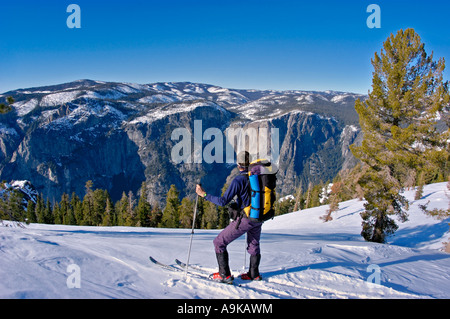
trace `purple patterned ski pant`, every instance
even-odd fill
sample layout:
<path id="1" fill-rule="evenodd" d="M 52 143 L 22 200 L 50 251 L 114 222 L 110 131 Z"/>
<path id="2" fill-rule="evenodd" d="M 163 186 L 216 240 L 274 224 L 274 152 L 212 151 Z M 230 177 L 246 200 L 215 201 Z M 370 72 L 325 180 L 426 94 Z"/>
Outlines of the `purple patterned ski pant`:
<path id="1" fill-rule="evenodd" d="M 232 222 L 224 229 L 219 234 L 213 241 L 216 253 L 222 253 L 226 251 L 227 245 L 247 232 L 247 250 L 250 255 L 255 255 L 260 254 L 260 239 L 262 224 L 264 223 L 258 222 L 251 222 L 247 217 L 242 217 L 241 221 L 238 228 L 236 230 L 236 224 L 239 222 L 235 220 Z"/>

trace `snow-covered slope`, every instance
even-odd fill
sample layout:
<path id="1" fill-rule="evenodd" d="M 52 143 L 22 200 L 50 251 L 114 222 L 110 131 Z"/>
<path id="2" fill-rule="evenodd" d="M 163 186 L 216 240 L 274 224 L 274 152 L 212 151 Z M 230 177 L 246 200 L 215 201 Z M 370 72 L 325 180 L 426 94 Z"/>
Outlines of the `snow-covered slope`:
<path id="1" fill-rule="evenodd" d="M 182 273 L 170 273 L 152 265 L 147 258 L 151 255 L 165 263 L 174 264 L 174 258 L 185 259 L 189 243 L 190 229 L 159 229 L 116 227 L 84 227 L 32 224 L 25 229 L 10 227 L 0 227 L 0 298 L 238 298 L 242 299 L 263 298 L 450 298 L 450 254 L 441 251 L 442 242 L 449 240 L 449 220 L 439 221 L 425 216 L 417 206 L 430 201 L 429 208 L 447 209 L 449 200 L 445 193 L 446 183 L 426 186 L 423 199 L 414 202 L 412 191 L 406 193 L 411 202 L 409 222 L 401 224 L 396 236 L 389 239 L 389 244 L 367 243 L 360 237 L 361 221 L 359 214 L 363 209 L 363 202 L 353 200 L 341 203 L 331 222 L 323 223 L 319 218 L 327 211 L 325 206 L 280 216 L 266 223 L 263 228 L 261 270 L 265 281 L 245 283 L 240 287 L 214 283 L 189 277 L 185 280 Z M 212 272 L 216 266 L 212 242 L 219 230 L 196 230 L 194 237 L 190 263 L 202 265 Z M 244 263 L 245 240 L 241 238 L 229 246 L 231 268 L 236 276 L 241 271 Z"/>

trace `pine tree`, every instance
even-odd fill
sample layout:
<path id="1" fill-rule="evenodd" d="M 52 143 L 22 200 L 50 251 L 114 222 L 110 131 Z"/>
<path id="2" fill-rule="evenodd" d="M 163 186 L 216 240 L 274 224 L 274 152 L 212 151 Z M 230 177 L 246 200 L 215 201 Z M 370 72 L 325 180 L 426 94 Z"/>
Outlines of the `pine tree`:
<path id="1" fill-rule="evenodd" d="M 280 197 L 279 193 L 276 192 L 275 194 L 276 199 L 274 204 L 275 216 L 278 216 L 282 214 L 280 214 L 281 208 L 280 201 Z"/>
<path id="2" fill-rule="evenodd" d="M 218 212 L 218 222 L 217 228 L 222 229 L 226 227 L 229 223 L 230 220 L 227 206 L 219 206 L 218 208 L 217 206 Z M 228 188 L 229 186 L 226 182 L 222 189 L 221 196 L 223 196 Z"/>
<path id="3" fill-rule="evenodd" d="M 97 189 L 93 191 L 93 207 L 92 205 L 93 213 L 93 225 L 99 225 L 101 224 L 103 220 L 103 216 L 106 210 L 106 206 L 107 198 L 109 198 L 109 195 L 107 191 L 101 189 Z"/>
<path id="4" fill-rule="evenodd" d="M 218 210 L 217 206 L 213 203 L 208 201 L 204 201 L 204 212 L 202 220 L 202 225 L 200 226 L 204 229 L 216 229 L 218 225 Z"/>
<path id="5" fill-rule="evenodd" d="M 74 192 L 73 191 L 71 198 L 70 205 L 73 211 L 73 223 L 70 224 L 73 225 L 82 225 L 83 215 L 82 203 L 78 195 Z"/>
<path id="6" fill-rule="evenodd" d="M 138 219 L 139 226 L 144 227 L 150 227 L 151 223 L 150 217 L 152 208 L 150 204 L 147 199 L 147 187 L 145 182 L 142 182 L 141 189 L 141 196 L 140 196 L 136 210 L 136 214 Z"/>
<path id="7" fill-rule="evenodd" d="M 448 83 L 443 82 L 444 59 L 434 62 L 432 53 L 429 57 L 420 38 L 413 29 L 407 29 L 389 37 L 385 42 L 380 54 L 376 53 L 372 60 L 373 70 L 372 89 L 366 101 L 357 100 L 355 108 L 359 115 L 361 127 L 365 138 L 359 147 L 353 145 L 351 149 L 354 155 L 366 164 L 365 172 L 358 181 L 367 202 L 363 215 L 363 227 L 362 236 L 368 241 L 384 242 L 386 237 L 394 232 L 398 227 L 390 216 L 395 215 L 403 221 L 407 219 L 408 202 L 400 193 L 412 174 L 418 176 L 421 172 L 434 173 L 429 175 L 436 177 L 437 172 L 445 170 L 449 156 L 447 142 L 449 135 L 448 127 L 443 133 L 436 130 L 436 123 L 440 114 L 449 104 Z"/>
<path id="8" fill-rule="evenodd" d="M 122 226 L 126 224 L 127 217 L 129 209 L 128 210 L 129 202 L 128 198 L 125 192 L 123 192 L 122 195 L 121 199 L 116 203 L 115 209 L 117 217 L 117 225 Z"/>
<path id="9" fill-rule="evenodd" d="M 67 225 L 75 225 L 77 224 L 75 216 L 75 209 L 71 206 L 73 205 L 69 204 L 67 209 L 67 213 L 64 220 L 64 224 Z"/>
<path id="10" fill-rule="evenodd" d="M 85 185 L 86 193 L 83 199 L 82 203 L 82 207 L 83 217 L 81 223 L 81 225 L 93 226 L 96 225 L 96 221 L 94 209 L 94 198 L 93 193 L 94 193 L 92 189 L 93 184 L 91 180 L 88 180 Z"/>
<path id="11" fill-rule="evenodd" d="M 320 217 L 325 222 L 331 221 L 333 219 L 331 216 L 332 213 L 339 210 L 340 195 L 342 191 L 343 187 L 343 183 L 339 181 L 335 182 L 334 182 L 332 187 L 331 188 L 331 193 L 329 199 L 329 209 L 328 209 L 326 214 L 325 215 Z"/>
<path id="12" fill-rule="evenodd" d="M 313 207 L 311 204 L 312 200 L 312 195 L 313 187 L 312 182 L 309 182 L 309 183 L 306 196 L 305 203 L 305 209 Z"/>
<path id="13" fill-rule="evenodd" d="M 115 212 L 114 207 L 109 196 L 106 198 L 106 202 L 105 213 L 103 214 L 102 225 L 103 226 L 113 226 L 117 225 L 116 223 Z"/>
<path id="14" fill-rule="evenodd" d="M 76 225 L 75 210 L 76 203 L 77 201 L 75 200 L 72 202 L 68 194 L 64 193 L 61 197 L 60 206 L 59 204 L 62 218 L 62 223 L 65 225 Z M 74 192 L 72 196 L 76 196 Z"/>
<path id="15" fill-rule="evenodd" d="M 14 99 L 10 96 L 8 97 L 7 98 L 7 104 L 1 103 L 0 104 L 0 114 L 4 114 L 10 112 L 12 110 L 11 105 L 12 104 L 14 103 Z"/>
<path id="16" fill-rule="evenodd" d="M 136 219 L 135 208 L 135 200 L 132 191 L 129 191 L 128 196 L 128 203 L 127 207 L 126 216 L 124 223 L 125 226 L 136 226 L 137 218 Z"/>
<path id="17" fill-rule="evenodd" d="M 11 216 L 12 220 L 19 221 L 21 222 L 25 220 L 25 212 L 23 202 L 24 195 L 19 191 L 14 189 L 9 192 L 9 197 L 7 201 L 7 205 L 9 213 Z"/>
<path id="18" fill-rule="evenodd" d="M 45 223 L 45 204 L 42 195 L 38 195 L 35 210 L 36 217 L 37 219 L 37 223 Z"/>
<path id="19" fill-rule="evenodd" d="M 278 203 L 276 214 L 277 215 L 281 215 L 286 214 L 290 212 L 295 211 L 293 209 L 295 205 L 295 201 L 292 198 L 288 197 L 286 199 L 286 197 L 282 199 L 284 200 L 279 200 Z"/>
<path id="20" fill-rule="evenodd" d="M 18 222 L 25 221 L 26 215 L 23 204 L 23 194 L 19 191 L 11 188 L 1 193 L 0 202 L 0 219 L 5 219 L 14 221 Z"/>
<path id="21" fill-rule="evenodd" d="M 31 200 L 29 200 L 27 206 L 27 212 L 26 216 L 27 220 L 26 219 L 27 224 L 32 223 L 36 223 L 37 221 L 36 213 L 35 212 L 36 208 L 36 204 Z"/>
<path id="22" fill-rule="evenodd" d="M 205 203 L 207 202 L 204 198 L 200 197 L 198 198 L 197 207 L 196 220 L 195 224 L 195 228 L 201 228 L 202 226 L 202 221 L 204 216 L 205 208 Z"/>
<path id="23" fill-rule="evenodd" d="M 417 187 L 414 200 L 418 200 L 421 199 L 423 195 L 423 191 L 425 183 L 425 173 L 423 172 L 422 171 L 419 175 L 417 183 Z"/>
<path id="24" fill-rule="evenodd" d="M 67 225 L 69 225 L 69 212 L 70 206 L 69 199 L 69 195 L 65 193 L 63 193 L 61 197 L 61 200 L 59 204 L 61 217 L 61 223 Z"/>
<path id="25" fill-rule="evenodd" d="M 54 219 L 52 206 L 49 199 L 47 199 L 44 208 L 44 223 L 49 224 L 54 224 Z"/>
<path id="26" fill-rule="evenodd" d="M 179 193 L 175 185 L 172 184 L 167 194 L 166 199 L 166 206 L 163 211 L 162 222 L 161 220 L 162 227 L 171 228 L 175 228 L 179 227 L 179 216 L 180 206 Z"/>
<path id="27" fill-rule="evenodd" d="M 3 219 L 7 219 L 7 215 L 5 210 L 6 202 L 7 197 L 6 192 L 2 191 L 4 192 L 0 192 L 0 221 Z M 0 183 L 0 190 L 2 190 L 6 187 L 5 186 L 6 181 L 4 181 Z"/>
<path id="28" fill-rule="evenodd" d="M 303 198 L 302 193 L 303 189 L 302 191 L 303 185 L 301 181 L 300 184 L 297 189 L 296 192 L 295 200 L 295 204 L 293 210 L 294 211 L 298 211 L 302 209 L 302 202 Z"/>
<path id="29" fill-rule="evenodd" d="M 321 201 L 321 195 L 325 186 L 324 186 L 323 182 L 320 182 L 320 183 L 316 185 L 312 188 L 312 192 L 311 192 L 309 208 L 320 206 L 321 204 L 320 199 Z"/>
<path id="30" fill-rule="evenodd" d="M 59 204 L 56 202 L 55 202 L 52 207 L 52 212 L 54 219 L 54 223 L 59 225 L 63 224 L 63 220 L 61 210 Z"/>
<path id="31" fill-rule="evenodd" d="M 179 218 L 180 228 L 192 228 L 193 215 L 194 209 L 194 205 L 195 203 L 187 197 L 186 197 L 182 199 L 180 209 L 180 214 Z"/>
<path id="32" fill-rule="evenodd" d="M 162 212 L 160 208 L 158 203 L 154 203 L 152 206 L 152 209 L 150 215 L 150 223 L 149 227 L 157 227 L 161 224 L 162 216 Z"/>

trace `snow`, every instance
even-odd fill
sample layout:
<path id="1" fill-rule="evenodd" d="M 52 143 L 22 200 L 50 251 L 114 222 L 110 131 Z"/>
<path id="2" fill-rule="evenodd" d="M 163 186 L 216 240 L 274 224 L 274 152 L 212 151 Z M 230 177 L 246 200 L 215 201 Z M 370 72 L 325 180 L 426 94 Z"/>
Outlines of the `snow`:
<path id="1" fill-rule="evenodd" d="M 154 94 L 156 95 L 147 96 L 142 98 L 138 100 L 138 102 L 143 103 L 170 103 L 172 102 L 179 101 L 179 98 L 175 97 L 173 97 L 161 94 Z"/>
<path id="2" fill-rule="evenodd" d="M 305 104 L 309 104 L 314 102 L 313 96 L 310 94 L 306 94 L 308 95 L 303 95 L 299 97 L 296 98 L 297 101 L 302 103 Z"/>
<path id="3" fill-rule="evenodd" d="M 127 94 L 130 94 L 139 93 L 141 88 L 136 87 L 139 85 L 131 85 L 128 83 L 124 84 L 123 84 L 116 87 L 115 89 L 120 92 Z"/>
<path id="4" fill-rule="evenodd" d="M 32 98 L 34 99 L 21 101 L 13 104 L 12 105 L 16 110 L 18 116 L 20 117 L 24 116 L 36 108 L 38 104 L 38 100 L 36 98 Z"/>
<path id="5" fill-rule="evenodd" d="M 170 115 L 180 113 L 190 112 L 199 107 L 212 107 L 217 109 L 222 112 L 226 112 L 226 110 L 220 106 L 214 103 L 210 102 L 198 102 L 194 103 L 185 103 L 175 104 L 168 107 L 164 106 L 161 106 L 153 109 L 146 114 L 142 116 L 138 117 L 130 122 L 130 124 L 143 123 L 150 123 L 154 121 L 162 119 Z"/>
<path id="6" fill-rule="evenodd" d="M 347 97 L 347 95 L 338 95 L 334 96 L 331 100 L 332 102 L 337 103 L 343 102 Z"/>
<path id="7" fill-rule="evenodd" d="M 84 95 L 80 96 L 83 98 L 92 99 L 106 99 L 117 100 L 127 95 L 118 91 L 114 90 L 111 90 L 113 89 L 101 92 L 87 91 Z"/>
<path id="8" fill-rule="evenodd" d="M 71 102 L 72 101 L 77 98 L 77 97 L 81 92 L 76 90 L 74 91 L 62 92 L 50 94 L 43 97 L 40 103 L 40 106 L 55 106 L 60 105 Z"/>
<path id="9" fill-rule="evenodd" d="M 218 87 L 212 86 L 214 87 L 207 88 L 208 92 L 213 93 L 229 93 L 229 90 L 225 88 Z"/>
<path id="10" fill-rule="evenodd" d="M 126 119 L 126 115 L 106 102 L 102 105 L 96 104 L 91 105 L 87 104 L 79 105 L 67 115 L 63 116 L 45 124 L 45 127 L 49 129 L 67 129 L 71 129 L 74 125 L 78 125 L 87 122 L 91 115 L 100 118 L 109 116 L 111 120 L 106 125 L 110 127 L 116 126 Z M 58 113 L 58 110 L 50 110 L 42 112 L 42 117 L 47 118 Z M 69 138 L 72 140 L 81 141 L 83 140 L 77 136 L 81 134 L 80 132 Z M 92 130 L 95 128 L 91 127 L 85 130 Z"/>
<path id="11" fill-rule="evenodd" d="M 282 202 L 286 200 L 295 200 L 295 197 L 292 195 L 288 195 L 286 196 L 285 196 L 279 199 L 278 202 Z"/>
<path id="12" fill-rule="evenodd" d="M 326 213 L 327 205 L 280 216 L 264 224 L 261 240 L 262 259 L 260 268 L 264 281 L 243 283 L 241 287 L 216 283 L 166 271 L 151 264 L 147 258 L 151 255 L 164 263 L 175 264 L 174 258 L 186 259 L 191 230 L 120 227 L 91 227 L 31 224 L 25 229 L 14 227 L 0 227 L 0 298 L 151 298 L 174 299 L 219 298 L 243 299 L 292 298 L 450 298 L 450 254 L 441 251 L 444 242 L 449 240 L 449 219 L 441 221 L 425 216 L 417 206 L 429 202 L 429 209 L 438 208 L 447 209 L 449 202 L 446 192 L 446 182 L 426 186 L 422 200 L 414 201 L 414 191 L 409 191 L 405 194 L 411 202 L 409 221 L 402 224 L 394 237 L 389 239 L 389 244 L 366 243 L 359 234 L 361 230 L 361 219 L 359 214 L 363 209 L 363 202 L 354 199 L 340 204 L 340 210 L 332 214 L 333 220 L 325 223 L 318 218 Z M 190 263 L 201 265 L 211 271 L 217 270 L 212 241 L 220 230 L 196 230 L 193 239 Z M 235 276 L 243 270 L 245 241 L 241 238 L 229 245 L 230 266 Z"/>

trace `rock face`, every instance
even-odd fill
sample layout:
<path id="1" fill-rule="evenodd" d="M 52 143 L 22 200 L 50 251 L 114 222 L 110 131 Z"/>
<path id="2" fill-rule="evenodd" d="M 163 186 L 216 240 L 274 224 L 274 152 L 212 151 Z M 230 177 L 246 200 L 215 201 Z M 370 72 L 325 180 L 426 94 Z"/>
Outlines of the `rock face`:
<path id="1" fill-rule="evenodd" d="M 130 84 L 81 80 L 60 85 L 11 91 L 0 95 L 0 101 L 9 96 L 14 96 L 13 112 L 0 116 L 0 175 L 3 180 L 29 180 L 44 197 L 59 200 L 63 193 L 84 195 L 86 180 L 92 180 L 95 188 L 107 189 L 114 200 L 118 200 L 123 192 L 133 191 L 136 195 L 143 181 L 147 182 L 150 200 L 162 202 L 171 184 L 175 184 L 183 196 L 193 193 L 194 186 L 199 180 L 209 192 L 219 194 L 234 165 L 226 163 L 229 140 L 226 135 L 233 130 L 253 128 L 258 132 L 269 131 L 268 142 L 261 144 L 266 150 L 275 145 L 279 167 L 278 192 L 284 195 L 293 192 L 301 181 L 306 188 L 307 183 L 331 180 L 342 168 L 352 167 L 355 160 L 348 148 L 360 135 L 354 104 L 355 100 L 364 96 L 349 93 L 335 92 L 232 90 L 210 85 L 185 82 L 181 83 Z M 174 152 L 174 146 L 186 145 L 182 152 Z M 185 161 L 177 162 L 173 155 L 184 155 Z M 270 132 L 278 132 L 278 139 L 273 143 Z M 211 162 L 205 157 L 208 153 L 215 161 Z M 201 152 L 201 161 L 196 150 Z M 181 131 L 184 135 L 174 134 Z"/>

